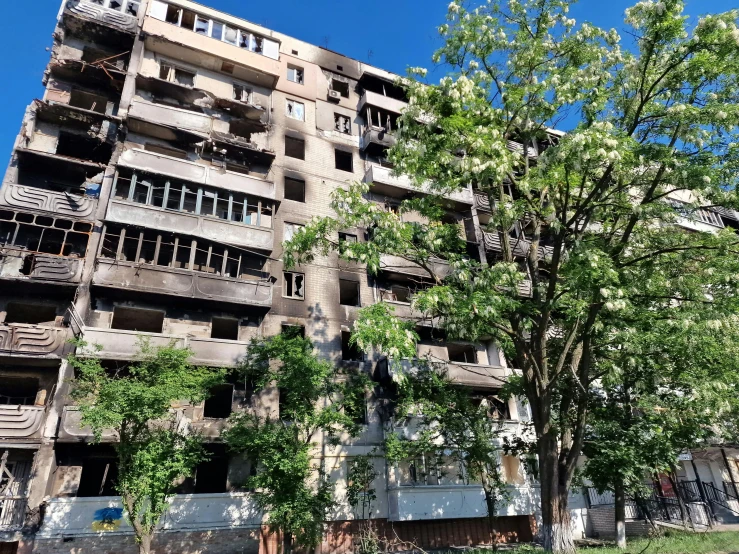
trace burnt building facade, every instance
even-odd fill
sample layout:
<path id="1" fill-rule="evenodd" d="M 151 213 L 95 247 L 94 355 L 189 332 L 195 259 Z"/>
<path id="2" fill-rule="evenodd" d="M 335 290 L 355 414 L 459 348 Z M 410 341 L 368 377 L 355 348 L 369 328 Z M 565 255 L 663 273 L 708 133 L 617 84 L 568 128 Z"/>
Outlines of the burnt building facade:
<path id="1" fill-rule="evenodd" d="M 475 392 L 490 397 L 510 433 L 521 433 L 529 411 L 523 402 L 498 400 L 494 395 L 512 370 L 495 344 L 454 344 L 428 332 L 409 304 L 420 278 L 419 269 L 403 259 L 383 258 L 379 277 L 330 255 L 288 272 L 282 267 L 282 242 L 314 215 L 331 215 L 330 192 L 354 180 L 372 183 L 370 198 L 389 209 L 408 195 L 423 194 L 406 179 L 394 175 L 385 158 L 406 100 L 393 74 L 187 0 L 70 0 L 62 3 L 45 78 L 45 95 L 28 106 L 0 192 L 0 552 L 134 551 L 133 539 L 114 493 L 115 461 L 109 437 L 94 445 L 69 397 L 71 337 L 99 347 L 76 353 L 101 357 L 108 364 L 124 364 L 135 356 L 141 336 L 155 346 L 173 343 L 192 348 L 194 364 L 233 368 L 244 355 L 250 338 L 279 334 L 285 325 L 302 326 L 323 359 L 370 372 L 380 360 L 361 354 L 348 343 L 359 308 L 379 301 L 392 302 L 400 315 L 416 319 L 423 339 L 418 352 L 448 364 L 450 375 Z M 249 492 L 240 488 L 251 470 L 249 461 L 229 456 L 217 438 L 229 415 L 250 403 L 245 387 L 235 383 L 215 390 L 210 400 L 184 410 L 193 425 L 207 436 L 213 456 L 182 486 L 163 522 L 155 545 L 167 552 L 258 552 L 272 549 Z M 422 459 L 392 466 L 376 455 L 378 499 L 374 515 L 384 533 L 428 547 L 484 542 L 484 501 L 481 488 L 458 477 L 458 471 Z M 354 514 L 343 498 L 351 456 L 377 452 L 387 425 L 375 398 L 369 395 L 362 436 L 319 454 L 341 501 L 321 548 L 325 554 L 350 550 Z M 501 457 L 512 500 L 501 508 L 502 528 L 510 539 L 530 539 L 536 514 L 537 485 L 518 458 Z M 482 230 L 491 213 L 487 199 L 470 188 L 450 196 L 449 218 L 457 222 L 473 256 L 493 258 L 501 246 Z M 365 229 L 346 229 L 342 240 L 363 241 Z M 260 399 L 277 410 L 278 398 Z"/>

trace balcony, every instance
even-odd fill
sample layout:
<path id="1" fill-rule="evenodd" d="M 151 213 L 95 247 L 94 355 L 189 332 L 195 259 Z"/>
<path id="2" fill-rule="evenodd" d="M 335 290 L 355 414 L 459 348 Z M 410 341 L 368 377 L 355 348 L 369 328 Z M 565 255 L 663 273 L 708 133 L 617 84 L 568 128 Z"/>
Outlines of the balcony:
<path id="1" fill-rule="evenodd" d="M 505 367 L 488 365 L 457 362 L 449 362 L 446 363 L 448 377 L 456 383 L 467 387 L 480 388 L 500 388 L 509 376 L 513 375 L 513 370 Z"/>
<path id="2" fill-rule="evenodd" d="M 373 191 L 392 197 L 401 197 L 411 194 L 428 194 L 432 191 L 430 185 L 426 185 L 421 188 L 416 187 L 408 177 L 401 175 L 393 175 L 393 169 L 374 164 L 371 164 L 368 168 L 363 179 L 365 183 L 371 183 Z M 444 197 L 466 205 L 471 205 L 473 201 L 471 191 L 464 189 L 449 194 L 445 194 Z"/>
<path id="3" fill-rule="evenodd" d="M 412 521 L 457 518 L 478 518 L 487 516 L 487 511 L 483 489 L 478 485 L 461 485 L 439 486 L 414 486 L 392 488 L 388 490 L 388 520 L 393 521 Z M 510 498 L 506 503 L 500 502 L 497 514 L 501 516 L 531 515 L 535 513 L 539 497 L 539 490 L 528 486 L 516 486 L 511 485 L 507 487 Z"/>
<path id="4" fill-rule="evenodd" d="M 42 406 L 10 405 L 0 405 L 0 438 L 4 439 L 33 440 L 37 440 L 41 438 L 42 425 L 46 409 Z"/>
<path id="5" fill-rule="evenodd" d="M 26 517 L 27 499 L 25 496 L 10 495 L 10 496 L 3 495 L 0 505 L 0 540 L 5 540 L 6 536 L 4 536 L 6 533 L 10 535 L 8 538 L 13 541 L 18 539 L 12 535 L 21 531 Z"/>
<path id="6" fill-rule="evenodd" d="M 272 303 L 272 284 L 266 281 L 239 279 L 182 269 L 116 260 L 98 257 L 93 278 L 94 285 L 183 297 L 195 298 L 204 300 L 243 304 L 260 307 L 270 307 Z"/>
<path id="7" fill-rule="evenodd" d="M 58 440 L 61 442 L 87 442 L 93 440 L 93 433 L 89 428 L 83 427 L 81 421 L 82 415 L 77 406 L 64 406 L 58 430 Z M 110 442 L 115 440 L 115 434 L 111 431 L 103 431 L 101 438 L 101 442 Z"/>
<path id="8" fill-rule="evenodd" d="M 401 114 L 407 105 L 407 103 L 403 101 L 371 91 L 365 91 L 360 100 L 357 111 L 361 113 L 367 105 L 397 114 Z"/>
<path id="9" fill-rule="evenodd" d="M 135 35 L 137 24 L 137 18 L 133 16 L 114 9 L 108 8 L 87 0 L 69 0 L 66 5 L 64 12 L 64 20 L 66 27 L 74 33 L 83 36 L 92 32 L 92 25 L 101 25 L 111 30 L 117 35 L 121 32 L 127 35 Z M 105 36 L 105 30 L 101 30 L 100 35 Z M 133 40 L 130 36 L 128 40 Z"/>
<path id="10" fill-rule="evenodd" d="M 386 131 L 385 128 L 372 125 L 373 126 L 366 126 L 362 138 L 361 148 L 363 152 L 365 152 L 371 155 L 379 155 L 389 148 L 396 144 L 396 140 L 394 134 Z"/>
<path id="11" fill-rule="evenodd" d="M 63 358 L 71 351 L 72 347 L 67 341 L 71 337 L 68 328 L 23 324 L 0 324 L 0 356 L 43 358 Z"/>
<path id="12" fill-rule="evenodd" d="M 52 282 L 64 285 L 79 285 L 84 260 L 76 258 L 69 258 L 58 256 L 44 255 L 13 248 L 0 248 L 0 279 L 19 280 L 29 280 L 39 282 Z"/>
<path id="13" fill-rule="evenodd" d="M 8 206 L 15 209 L 24 210 L 51 212 L 68 217 L 89 219 L 93 217 L 97 202 L 93 197 L 44 189 L 12 183 L 4 183 L 0 191 L 0 205 Z"/>
<path id="14" fill-rule="evenodd" d="M 501 252 L 503 251 L 499 233 L 483 232 L 484 241 L 486 250 L 494 252 Z M 512 237 L 510 240 L 514 256 L 519 257 L 527 257 L 531 246 L 530 241 Z M 544 260 L 548 257 L 552 257 L 553 248 L 548 246 L 540 246 L 538 253 L 539 260 Z"/>
<path id="15" fill-rule="evenodd" d="M 419 266 L 399 256 L 384 254 L 380 256 L 380 269 L 385 272 L 420 277 L 430 278 L 428 272 Z M 452 271 L 447 262 L 440 260 L 435 260 L 430 264 L 432 271 L 442 278 L 448 275 Z"/>
<path id="16" fill-rule="evenodd" d="M 269 88 L 273 88 L 282 74 L 280 63 L 276 56 L 270 57 L 192 31 L 152 17 L 146 17 L 143 26 L 143 32 L 146 37 L 146 49 L 189 62 L 197 63 L 198 58 L 203 66 L 203 54 L 221 60 L 233 63 L 245 69 L 249 73 L 247 80 Z"/>
<path id="17" fill-rule="evenodd" d="M 162 518 L 158 529 L 166 531 L 207 531 L 215 529 L 250 528 L 258 530 L 264 517 L 249 493 L 219 493 L 215 494 L 176 495 L 172 500 L 168 510 Z M 56 538 L 91 535 L 96 536 L 105 531 L 132 534 L 132 530 L 123 514 L 123 508 L 119 497 L 81 497 L 79 498 L 52 498 L 48 500 L 43 524 L 36 536 L 40 538 Z M 257 546 L 255 537 L 254 550 Z"/>
<path id="18" fill-rule="evenodd" d="M 140 339 L 146 339 L 152 347 L 165 347 L 171 344 L 180 348 L 190 348 L 193 352 L 190 363 L 218 367 L 232 367 L 239 363 L 247 352 L 248 342 L 220 339 L 192 337 L 159 333 L 148 333 L 117 329 L 83 327 L 83 337 L 87 345 L 79 354 L 87 356 L 97 356 L 108 359 L 133 360 L 139 349 Z M 96 346 L 102 347 L 99 351 Z"/>
<path id="19" fill-rule="evenodd" d="M 138 149 L 131 149 L 123 152 L 118 165 L 189 181 L 195 183 L 208 185 L 227 190 L 241 192 L 270 199 L 275 199 L 275 187 L 273 182 L 268 181 L 240 173 L 225 171 L 217 167 L 198 164 L 190 161 L 175 158 L 161 154 Z"/>
<path id="20" fill-rule="evenodd" d="M 120 200 L 110 200 L 105 220 L 113 222 L 153 228 L 160 230 L 190 235 L 241 247 L 272 251 L 274 239 L 272 229 L 244 224 L 217 218 L 163 209 L 158 207 Z"/>
<path id="21" fill-rule="evenodd" d="M 143 121 L 179 130 L 189 131 L 197 134 L 206 139 L 212 130 L 212 118 L 208 115 L 190 110 L 137 100 L 131 104 L 128 114 L 130 119 Z M 131 129 L 136 132 L 143 132 L 133 120 Z M 169 135 L 163 138 L 172 140 L 177 138 Z"/>

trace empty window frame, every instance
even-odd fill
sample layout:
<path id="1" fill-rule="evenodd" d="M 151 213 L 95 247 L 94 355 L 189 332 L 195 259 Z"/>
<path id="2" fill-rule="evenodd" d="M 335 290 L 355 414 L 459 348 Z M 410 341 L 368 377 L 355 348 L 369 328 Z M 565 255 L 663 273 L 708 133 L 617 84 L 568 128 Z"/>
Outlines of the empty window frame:
<path id="1" fill-rule="evenodd" d="M 287 80 L 302 85 L 304 82 L 304 69 L 296 66 L 288 65 L 287 72 Z"/>
<path id="2" fill-rule="evenodd" d="M 56 154 L 69 157 L 86 160 L 98 163 L 108 163 L 112 154 L 113 146 L 109 143 L 90 136 L 86 133 L 80 133 L 61 131 L 58 137 L 56 149 Z"/>
<path id="3" fill-rule="evenodd" d="M 71 106 L 103 114 L 106 113 L 108 98 L 99 94 L 84 91 L 76 88 L 73 88 L 70 93 L 69 104 Z"/>
<path id="4" fill-rule="evenodd" d="M 306 184 L 304 180 L 290 177 L 285 177 L 284 186 L 284 199 L 300 202 L 305 202 L 305 188 Z"/>
<path id="5" fill-rule="evenodd" d="M 211 338 L 230 340 L 238 340 L 239 332 L 239 320 L 235 318 L 223 317 L 213 317 L 211 324 Z"/>
<path id="6" fill-rule="evenodd" d="M 283 297 L 302 300 L 305 298 L 305 278 L 304 274 L 295 272 L 283 272 Z"/>
<path id="7" fill-rule="evenodd" d="M 140 0 L 92 0 L 92 2 L 112 10 L 120 11 L 129 15 L 137 16 L 140 8 Z"/>
<path id="8" fill-rule="evenodd" d="M 301 121 L 305 121 L 305 107 L 303 103 L 293 100 L 288 99 L 286 102 L 286 115 L 290 118 L 295 119 Z"/>
<path id="9" fill-rule="evenodd" d="M 285 156 L 299 159 L 301 160 L 305 160 L 305 140 L 288 136 L 285 136 Z"/>
<path id="10" fill-rule="evenodd" d="M 100 457 L 90 457 L 83 460 L 77 495 L 79 497 L 113 496 L 117 494 L 116 488 L 116 484 L 118 473 L 118 468 L 117 463 L 114 458 Z"/>
<path id="11" fill-rule="evenodd" d="M 167 62 L 161 62 L 160 67 L 159 78 L 171 82 L 190 87 L 194 86 L 196 72 L 185 70 Z"/>
<path id="12" fill-rule="evenodd" d="M 80 221 L 74 222 L 70 220 L 7 210 L 0 210 L 0 245 L 12 250 L 41 253 L 67 257 L 80 258 L 85 255 L 92 226 L 90 222 Z M 32 267 L 20 270 L 24 274 L 31 274 Z M 32 264 L 33 258 L 27 255 L 26 260 Z"/>
<path id="13" fill-rule="evenodd" d="M 115 306 L 111 326 L 112 329 L 130 330 L 132 331 L 154 333 L 162 333 L 164 321 L 165 311 L 121 306 Z"/>
<path id="14" fill-rule="evenodd" d="M 224 493 L 228 491 L 228 480 L 229 458 L 223 453 L 215 453 L 211 452 L 207 460 L 200 463 L 195 469 L 194 494 L 213 494 Z"/>
<path id="15" fill-rule="evenodd" d="M 35 378 L 0 378 L 0 405 L 35 405 L 39 389 L 39 380 Z"/>
<path id="16" fill-rule="evenodd" d="M 494 394 L 489 391 L 472 391 L 471 398 L 473 403 L 485 409 L 490 418 L 496 420 L 512 420 L 509 402 Z"/>
<path id="17" fill-rule="evenodd" d="M 339 132 L 343 134 L 351 134 L 351 117 L 338 113 L 334 113 L 335 131 Z"/>
<path id="18" fill-rule="evenodd" d="M 251 225 L 268 228 L 272 227 L 273 204 L 256 197 L 226 190 L 172 182 L 164 178 L 144 176 L 135 173 L 129 178 L 118 175 L 114 194 L 115 198 L 162 208 Z"/>
<path id="19" fill-rule="evenodd" d="M 250 88 L 238 83 L 233 83 L 233 95 L 235 100 L 246 103 L 250 103 L 252 96 L 252 92 L 251 88 Z"/>
<path id="20" fill-rule="evenodd" d="M 56 320 L 57 311 L 55 305 L 13 301 L 7 304 L 5 310 L 5 323 L 11 323 L 32 324 L 36 325 L 41 324 L 53 325 Z"/>
<path id="21" fill-rule="evenodd" d="M 281 326 L 281 330 L 282 334 L 293 336 L 300 336 L 301 338 L 305 338 L 305 325 L 289 324 L 283 323 Z"/>
<path id="22" fill-rule="evenodd" d="M 339 149 L 335 149 L 335 165 L 336 169 L 343 171 L 349 172 L 353 172 L 353 157 L 352 153 L 344 150 Z"/>
<path id="23" fill-rule="evenodd" d="M 203 417 L 208 418 L 226 418 L 230 416 L 232 412 L 232 408 L 234 388 L 233 384 L 227 383 L 212 388 L 209 392 L 209 397 L 205 400 L 204 405 Z"/>
<path id="24" fill-rule="evenodd" d="M 448 344 L 447 349 L 449 361 L 455 362 L 475 364 L 477 363 L 477 355 L 475 347 L 473 345 L 459 344 Z"/>
<path id="25" fill-rule="evenodd" d="M 363 353 L 356 344 L 351 342 L 351 332 L 347 331 L 341 331 L 342 361 L 353 361 L 355 362 L 364 360 L 364 355 Z"/>
<path id="26" fill-rule="evenodd" d="M 356 281 L 344 279 L 339 279 L 340 304 L 348 306 L 361 306 L 360 297 L 360 283 Z"/>
<path id="27" fill-rule="evenodd" d="M 332 78 L 330 82 L 330 89 L 339 92 L 342 97 L 347 98 L 349 97 L 349 83 L 336 78 Z"/>
<path id="28" fill-rule="evenodd" d="M 250 51 L 259 54 L 275 59 L 279 59 L 279 43 L 275 41 L 254 34 L 242 29 L 235 28 L 220 21 L 211 19 L 187 9 L 165 3 L 159 0 L 154 0 L 151 10 L 151 16 L 155 18 L 181 27 Z"/>

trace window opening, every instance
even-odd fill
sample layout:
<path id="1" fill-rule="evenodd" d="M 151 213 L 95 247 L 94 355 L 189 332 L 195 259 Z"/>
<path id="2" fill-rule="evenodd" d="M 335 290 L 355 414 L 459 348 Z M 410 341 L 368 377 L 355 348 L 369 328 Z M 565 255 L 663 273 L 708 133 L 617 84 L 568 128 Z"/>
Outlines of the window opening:
<path id="1" fill-rule="evenodd" d="M 349 83 L 339 80 L 333 77 L 331 80 L 331 87 L 330 85 L 331 90 L 338 91 L 342 97 L 347 98 L 349 97 Z"/>
<path id="2" fill-rule="evenodd" d="M 284 284 L 284 288 L 283 295 L 288 298 L 304 300 L 304 274 L 293 272 L 283 272 Z"/>
<path id="3" fill-rule="evenodd" d="M 211 453 L 210 458 L 206 461 L 200 463 L 196 468 L 195 477 L 194 494 L 208 494 L 225 493 L 228 489 L 228 478 L 229 458 L 224 454 L 217 454 Z"/>
<path id="4" fill-rule="evenodd" d="M 164 318 L 165 312 L 163 311 L 119 306 L 115 306 L 111 326 L 112 329 L 130 330 L 134 331 L 156 333 L 163 333 Z"/>
<path id="5" fill-rule="evenodd" d="M 159 78 L 171 82 L 190 87 L 194 86 L 194 82 L 196 74 L 193 72 L 182 69 L 168 63 L 162 62 L 160 65 L 160 69 Z"/>
<path id="6" fill-rule="evenodd" d="M 113 496 L 117 495 L 115 488 L 118 472 L 118 467 L 115 460 L 107 458 L 88 458 L 83 461 L 77 496 L 82 497 Z"/>
<path id="7" fill-rule="evenodd" d="M 291 157 L 303 160 L 305 159 L 305 142 L 304 140 L 288 136 L 285 136 L 285 156 Z"/>
<path id="8" fill-rule="evenodd" d="M 294 82 L 302 85 L 304 81 L 304 72 L 303 68 L 298 67 L 294 66 L 288 66 L 287 73 L 287 77 L 288 81 Z"/>
<path id="9" fill-rule="evenodd" d="M 69 105 L 98 113 L 105 114 L 107 107 L 107 97 L 73 88 L 70 93 Z"/>
<path id="10" fill-rule="evenodd" d="M 286 105 L 286 115 L 291 118 L 301 121 L 304 121 L 305 117 L 305 111 L 304 104 L 293 100 L 287 100 Z"/>
<path id="11" fill-rule="evenodd" d="M 304 225 L 292 223 L 286 223 L 284 224 L 283 241 L 284 242 L 291 240 L 296 232 L 305 226 Z"/>
<path id="12" fill-rule="evenodd" d="M 251 99 L 251 95 L 252 93 L 251 89 L 243 85 L 236 83 L 233 84 L 234 99 L 245 103 L 249 103 Z"/>
<path id="13" fill-rule="evenodd" d="M 44 324 L 51 325 L 55 323 L 56 319 L 56 306 L 47 304 L 40 304 L 20 302 L 9 302 L 6 306 L 5 324 L 6 323 L 35 324 L 33 325 Z"/>
<path id="14" fill-rule="evenodd" d="M 301 338 L 305 338 L 305 325 L 285 324 L 284 322 L 281 326 L 283 334 L 290 334 L 290 335 L 294 334 L 301 337 Z"/>
<path id="15" fill-rule="evenodd" d="M 475 364 L 477 363 L 477 355 L 475 347 L 472 345 L 452 344 L 448 344 L 447 348 L 449 360 L 455 362 Z"/>
<path id="16" fill-rule="evenodd" d="M 231 340 L 238 340 L 239 328 L 239 320 L 235 318 L 213 317 L 212 319 L 211 334 L 211 338 Z"/>
<path id="17" fill-rule="evenodd" d="M 335 149 L 335 167 L 340 170 L 349 172 L 353 172 L 353 156 L 351 152 L 343 151 L 345 150 Z"/>
<path id="18" fill-rule="evenodd" d="M 339 279 L 340 305 L 355 306 L 360 306 L 360 285 L 358 281 Z"/>
<path id="19" fill-rule="evenodd" d="M 32 378 L 0 378 L 0 405 L 35 405 L 39 388 L 39 380 Z"/>
<path id="20" fill-rule="evenodd" d="M 223 384 L 212 388 L 210 391 L 210 396 L 205 400 L 204 405 L 203 417 L 208 418 L 227 418 L 231 414 L 234 388 L 233 384 Z"/>
<path id="21" fill-rule="evenodd" d="M 301 202 L 305 202 L 305 181 L 297 178 L 285 177 L 284 188 L 284 196 L 286 200 L 291 200 Z"/>
<path id="22" fill-rule="evenodd" d="M 357 345 L 351 342 L 351 333 L 347 331 L 341 331 L 342 360 L 347 361 L 364 361 L 364 355 Z"/>
<path id="23" fill-rule="evenodd" d="M 351 121 L 350 117 L 339 113 L 334 113 L 335 130 L 343 134 L 351 134 Z"/>

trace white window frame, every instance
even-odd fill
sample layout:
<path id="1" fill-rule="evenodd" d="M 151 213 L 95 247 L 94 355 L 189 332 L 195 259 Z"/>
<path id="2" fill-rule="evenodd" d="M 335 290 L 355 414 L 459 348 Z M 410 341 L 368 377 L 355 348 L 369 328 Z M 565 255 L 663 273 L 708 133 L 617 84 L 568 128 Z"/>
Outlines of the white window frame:
<path id="1" fill-rule="evenodd" d="M 246 103 L 251 103 L 253 91 L 250 87 L 241 83 L 235 82 L 233 84 L 233 95 L 235 100 Z M 239 87 L 242 93 L 240 98 L 237 94 L 237 87 Z"/>
<path id="2" fill-rule="evenodd" d="M 287 65 L 287 80 L 300 85 L 304 84 L 305 77 L 305 73 L 304 68 L 298 66 L 292 65 Z"/>
<path id="3" fill-rule="evenodd" d="M 162 68 L 166 66 L 170 68 L 167 76 L 166 81 L 177 84 L 181 86 L 195 86 L 197 77 L 197 70 L 185 67 L 182 66 L 165 59 L 159 59 L 159 75 L 161 75 Z M 178 70 L 192 74 L 193 76 L 193 85 L 183 85 L 176 80 L 176 71 Z"/>
<path id="4" fill-rule="evenodd" d="M 301 102 L 291 99 L 286 99 L 286 117 L 300 121 L 305 121 L 305 104 Z M 300 108 L 296 111 L 295 107 L 299 107 Z M 302 115 L 302 117 L 297 117 L 297 115 Z"/>
<path id="5" fill-rule="evenodd" d="M 304 273 L 288 271 L 283 271 L 283 289 L 282 293 L 283 297 L 298 300 L 305 300 L 305 292 L 306 282 Z M 297 277 L 302 277 L 302 295 L 297 295 L 296 292 L 297 289 L 296 282 Z M 291 279 L 293 295 L 287 295 L 287 287 L 288 279 Z"/>
<path id="6" fill-rule="evenodd" d="M 93 0 L 93 3 L 104 6 L 103 7 L 129 15 L 125 9 L 130 5 L 135 5 L 137 14 L 136 15 L 137 17 L 140 12 L 141 2 L 140 0 Z M 117 8 L 113 7 L 109 4 L 114 1 L 120 1 L 121 5 Z"/>

